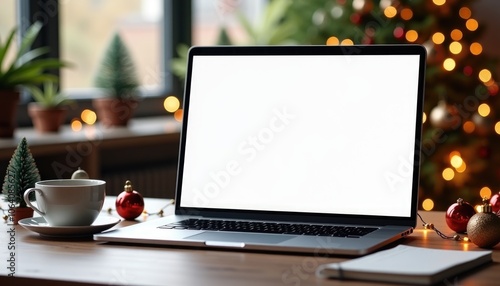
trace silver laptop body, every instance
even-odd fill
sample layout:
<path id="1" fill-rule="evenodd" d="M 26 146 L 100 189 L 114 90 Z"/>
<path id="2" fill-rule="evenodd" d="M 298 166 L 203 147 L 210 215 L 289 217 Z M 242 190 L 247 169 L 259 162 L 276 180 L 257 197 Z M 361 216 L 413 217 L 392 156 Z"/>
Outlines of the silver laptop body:
<path id="1" fill-rule="evenodd" d="M 183 128 L 181 134 L 174 215 L 94 235 L 94 239 L 100 241 L 179 246 L 308 253 L 319 255 L 363 255 L 374 251 L 411 233 L 416 223 L 423 97 L 426 50 L 420 45 L 370 45 L 366 46 L 236 46 L 192 47 L 189 52 L 183 111 Z M 293 224 L 309 229 L 308 225 L 327 230 L 311 234 L 281 229 Z M 366 234 L 332 234 L 338 226 L 371 230 Z M 213 229 L 213 225 L 233 226 L 235 221 L 248 227 L 230 231 Z M 203 224 L 191 229 L 178 222 L 188 219 L 204 219 Z M 260 225 L 272 225 L 273 233 L 261 233 Z"/>

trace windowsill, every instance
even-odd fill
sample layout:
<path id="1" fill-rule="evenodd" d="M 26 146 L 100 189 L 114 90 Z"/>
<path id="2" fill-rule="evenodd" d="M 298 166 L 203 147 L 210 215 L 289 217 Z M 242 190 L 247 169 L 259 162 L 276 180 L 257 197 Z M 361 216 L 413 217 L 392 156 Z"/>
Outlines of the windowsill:
<path id="1" fill-rule="evenodd" d="M 16 128 L 14 138 L 0 139 L 0 158 L 4 158 L 7 151 L 11 157 L 13 151 L 24 136 L 27 140 L 30 148 L 48 145 L 70 144 L 90 141 L 96 144 L 105 143 L 105 141 L 114 140 L 130 139 L 136 137 L 147 137 L 171 134 L 177 138 L 181 128 L 181 123 L 177 121 L 170 116 L 159 116 L 157 117 L 148 117 L 132 119 L 127 127 L 122 127 L 106 128 L 98 124 L 94 125 L 86 125 L 79 131 L 72 131 L 69 125 L 64 125 L 58 133 L 46 133 L 42 134 L 37 132 L 31 127 Z"/>
<path id="2" fill-rule="evenodd" d="M 0 139 L 0 168 L 3 173 L 15 149 L 22 138 L 26 138 L 31 152 L 37 163 L 41 175 L 43 179 L 69 178 L 74 171 L 80 167 L 86 171 L 91 178 L 101 178 L 117 171 L 132 170 L 139 170 L 153 166 L 175 166 L 177 161 L 181 124 L 170 116 L 133 118 L 127 127 L 105 128 L 100 125 L 86 126 L 80 131 L 72 131 L 68 125 L 63 126 L 59 133 L 43 134 L 37 133 L 32 127 L 17 128 L 13 139 Z"/>

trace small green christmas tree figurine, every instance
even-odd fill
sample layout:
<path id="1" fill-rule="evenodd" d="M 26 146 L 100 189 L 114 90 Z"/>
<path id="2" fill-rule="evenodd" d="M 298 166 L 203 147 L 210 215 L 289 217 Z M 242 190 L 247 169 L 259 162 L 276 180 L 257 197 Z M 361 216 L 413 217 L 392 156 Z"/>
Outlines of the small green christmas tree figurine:
<path id="1" fill-rule="evenodd" d="M 102 60 L 100 68 L 96 74 L 95 83 L 96 86 L 105 90 L 107 96 L 122 99 L 134 99 L 137 95 L 137 88 L 139 84 L 136 73 L 134 64 L 131 56 L 126 46 L 117 32 L 114 36 Z"/>
<path id="2" fill-rule="evenodd" d="M 4 195 L 4 199 L 10 204 L 13 204 L 18 207 L 26 207 L 27 205 L 22 197 L 26 189 L 34 187 L 36 182 L 40 181 L 40 175 L 34 159 L 29 149 L 26 138 L 23 138 L 15 150 L 7 168 L 2 189 Z"/>

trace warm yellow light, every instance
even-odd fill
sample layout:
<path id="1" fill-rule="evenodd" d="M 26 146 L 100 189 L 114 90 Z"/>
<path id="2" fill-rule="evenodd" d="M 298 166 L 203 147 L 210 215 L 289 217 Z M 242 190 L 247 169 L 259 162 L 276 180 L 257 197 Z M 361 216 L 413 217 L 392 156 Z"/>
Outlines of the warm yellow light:
<path id="1" fill-rule="evenodd" d="M 397 14 L 397 9 L 393 6 L 388 6 L 388 7 L 384 9 L 384 15 L 388 18 L 392 18 L 396 16 Z"/>
<path id="2" fill-rule="evenodd" d="M 454 156 L 458 156 L 461 157 L 461 153 L 460 152 L 455 150 L 455 151 L 450 152 L 449 157 L 450 161 Z"/>
<path id="3" fill-rule="evenodd" d="M 414 42 L 418 39 L 418 35 L 417 31 L 413 30 L 409 30 L 408 32 L 407 30 L 405 37 L 408 42 Z"/>
<path id="4" fill-rule="evenodd" d="M 338 38 L 334 36 L 332 36 L 328 38 L 326 44 L 329 45 L 339 45 L 340 42 Z"/>
<path id="5" fill-rule="evenodd" d="M 438 6 L 444 5 L 446 2 L 446 0 L 433 0 L 433 3 Z"/>
<path id="6" fill-rule="evenodd" d="M 479 26 L 479 24 L 477 20 L 471 18 L 466 21 L 466 26 L 468 30 L 473 31 L 477 30 Z"/>
<path id="7" fill-rule="evenodd" d="M 72 130 L 76 132 L 81 130 L 83 126 L 81 121 L 80 120 L 75 118 L 75 119 L 72 120 L 70 125 Z"/>
<path id="8" fill-rule="evenodd" d="M 454 168 L 459 168 L 463 163 L 463 159 L 458 155 L 455 155 L 451 158 L 450 163 Z"/>
<path id="9" fill-rule="evenodd" d="M 164 106 L 165 110 L 172 113 L 179 109 L 180 105 L 180 102 L 178 98 L 174 96 L 168 96 L 164 101 Z"/>
<path id="10" fill-rule="evenodd" d="M 443 170 L 442 175 L 443 179 L 446 179 L 444 180 L 449 181 L 453 179 L 455 175 L 455 173 L 453 169 L 451 168 L 447 168 Z"/>
<path id="11" fill-rule="evenodd" d="M 483 49 L 481 44 L 476 42 L 475 42 L 470 45 L 470 50 L 471 54 L 476 55 L 478 55 L 482 53 Z"/>
<path id="12" fill-rule="evenodd" d="M 455 61 L 451 58 L 447 58 L 443 63 L 443 65 L 444 69 L 448 71 L 452 71 L 455 67 L 456 65 Z"/>
<path id="13" fill-rule="evenodd" d="M 177 109 L 179 110 L 175 111 L 174 115 L 174 119 L 179 122 L 181 122 L 183 117 L 183 110 L 181 109 Z"/>
<path id="14" fill-rule="evenodd" d="M 478 193 L 480 193 L 480 197 L 483 198 L 490 198 L 492 193 L 491 189 L 489 187 L 485 186 L 486 187 L 481 188 L 480 192 Z"/>
<path id="15" fill-rule="evenodd" d="M 95 112 L 91 110 L 87 109 L 86 109 L 82 111 L 80 116 L 83 122 L 89 125 L 94 125 L 97 119 L 97 116 Z"/>
<path id="16" fill-rule="evenodd" d="M 453 42 L 449 45 L 449 49 L 451 53 L 455 54 L 459 54 L 462 50 L 462 46 L 459 42 L 455 41 Z"/>
<path id="17" fill-rule="evenodd" d="M 465 20 L 470 18 L 472 13 L 470 9 L 467 7 L 462 7 L 459 11 L 459 15 L 462 19 L 466 19 Z"/>
<path id="18" fill-rule="evenodd" d="M 406 20 L 410 20 L 413 16 L 413 12 L 412 10 L 408 8 L 405 8 L 401 10 L 400 14 L 402 19 Z"/>
<path id="19" fill-rule="evenodd" d="M 440 32 L 435 32 L 437 33 L 434 33 L 432 37 L 432 41 L 436 44 L 442 44 L 444 42 L 445 38 L 444 34 Z"/>
<path id="20" fill-rule="evenodd" d="M 491 110 L 491 109 L 488 104 L 484 103 L 482 103 L 478 108 L 478 112 L 480 116 L 486 117 L 490 114 Z"/>
<path id="21" fill-rule="evenodd" d="M 457 169 L 456 167 L 456 171 L 459 173 L 463 173 L 466 169 L 467 167 L 465 162 L 463 162 Z"/>
<path id="22" fill-rule="evenodd" d="M 474 132 L 475 128 L 475 124 L 471 121 L 466 121 L 463 125 L 463 129 L 466 133 L 470 133 L 469 134 Z"/>
<path id="23" fill-rule="evenodd" d="M 342 39 L 341 45 L 352 45 L 355 43 L 350 39 L 344 39 L 343 41 Z"/>
<path id="24" fill-rule="evenodd" d="M 463 33 L 458 29 L 454 29 L 451 33 L 450 35 L 451 37 L 454 41 L 458 41 L 462 39 L 463 35 Z"/>
<path id="25" fill-rule="evenodd" d="M 500 135 L 500 121 L 496 123 L 494 127 L 496 133 Z"/>
<path id="26" fill-rule="evenodd" d="M 432 199 L 426 198 L 428 199 L 425 199 L 422 203 L 422 208 L 426 211 L 431 211 L 434 207 L 434 203 Z"/>
<path id="27" fill-rule="evenodd" d="M 425 123 L 427 119 L 427 116 L 425 112 L 423 112 L 422 123 Z"/>
<path id="28" fill-rule="evenodd" d="M 479 79 L 483 82 L 485 83 L 491 80 L 492 79 L 492 75 L 490 71 L 486 69 L 484 69 L 479 72 Z"/>

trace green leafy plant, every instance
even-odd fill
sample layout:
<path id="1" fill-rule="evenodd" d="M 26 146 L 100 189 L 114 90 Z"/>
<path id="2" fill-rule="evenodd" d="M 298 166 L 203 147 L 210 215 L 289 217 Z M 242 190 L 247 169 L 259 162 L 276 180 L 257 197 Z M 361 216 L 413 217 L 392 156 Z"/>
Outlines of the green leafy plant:
<path id="1" fill-rule="evenodd" d="M 2 188 L 5 200 L 10 204 L 14 204 L 20 207 L 26 207 L 27 205 L 22 197 L 26 189 L 34 187 L 36 182 L 40 181 L 40 175 L 34 159 L 29 149 L 26 138 L 22 138 L 22 139 L 15 150 L 7 168 Z"/>
<path id="2" fill-rule="evenodd" d="M 39 58 L 49 51 L 48 47 L 41 47 L 30 50 L 31 46 L 38 35 L 42 26 L 41 22 L 36 22 L 28 28 L 24 36 L 21 40 L 18 50 L 11 62 L 7 62 L 6 54 L 14 43 L 14 38 L 18 28 L 14 28 L 9 34 L 5 42 L 0 41 L 0 90 L 6 90 L 13 89 L 19 85 L 33 85 L 40 84 L 46 81 L 58 81 L 58 76 L 46 73 L 47 70 L 60 68 L 68 65 L 59 59 L 47 58 Z"/>
<path id="3" fill-rule="evenodd" d="M 27 88 L 30 92 L 34 100 L 41 106 L 47 108 L 57 107 L 73 103 L 73 101 L 68 98 L 65 94 L 59 91 L 56 83 L 48 81 L 43 83 L 43 89 L 36 86 L 27 86 Z"/>
<path id="4" fill-rule="evenodd" d="M 98 71 L 95 78 L 95 85 L 100 88 L 105 92 L 105 96 L 113 98 L 126 99 L 133 99 L 138 97 L 138 90 L 139 82 L 136 73 L 135 67 L 131 56 L 126 46 L 117 32 L 112 39 L 105 53 Z"/>

